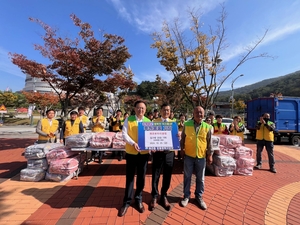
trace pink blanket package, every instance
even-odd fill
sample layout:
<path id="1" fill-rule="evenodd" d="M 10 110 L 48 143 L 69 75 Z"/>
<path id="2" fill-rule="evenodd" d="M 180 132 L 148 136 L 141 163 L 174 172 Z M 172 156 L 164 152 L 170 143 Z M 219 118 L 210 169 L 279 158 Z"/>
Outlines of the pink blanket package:
<path id="1" fill-rule="evenodd" d="M 236 153 L 236 150 L 233 148 L 229 148 L 222 145 L 221 146 L 220 144 L 218 149 L 214 149 L 214 154 L 219 155 L 234 157 Z"/>
<path id="2" fill-rule="evenodd" d="M 247 147 L 243 146 L 238 146 L 240 147 L 236 148 L 235 157 L 236 159 L 241 158 L 252 158 L 253 154 L 253 150 Z"/>
<path id="3" fill-rule="evenodd" d="M 82 156 L 78 155 L 77 156 L 70 158 L 52 160 L 49 166 L 48 172 L 54 174 L 69 175 L 75 172 L 78 168 L 79 163 L 81 159 L 79 158 Z"/>
<path id="4" fill-rule="evenodd" d="M 117 133 L 111 132 L 97 132 L 99 133 L 94 133 L 90 141 L 90 147 L 95 148 L 110 148 L 112 145 L 112 141 L 116 134 Z"/>
<path id="5" fill-rule="evenodd" d="M 222 145 L 228 148 L 236 148 L 240 146 L 242 146 L 242 140 L 239 136 L 233 135 L 218 135 L 219 138 L 220 136 L 220 145 Z"/>
<path id="6" fill-rule="evenodd" d="M 69 147 L 63 146 L 61 147 L 60 147 L 53 149 L 49 152 L 46 155 L 47 160 L 50 165 L 50 162 L 57 159 L 69 158 L 70 157 L 78 154 L 78 152 L 72 151 L 71 151 Z"/>
<path id="7" fill-rule="evenodd" d="M 126 144 L 126 143 L 123 139 L 122 132 L 117 132 L 119 133 L 116 133 L 112 140 L 112 148 L 119 149 L 124 149 Z"/>

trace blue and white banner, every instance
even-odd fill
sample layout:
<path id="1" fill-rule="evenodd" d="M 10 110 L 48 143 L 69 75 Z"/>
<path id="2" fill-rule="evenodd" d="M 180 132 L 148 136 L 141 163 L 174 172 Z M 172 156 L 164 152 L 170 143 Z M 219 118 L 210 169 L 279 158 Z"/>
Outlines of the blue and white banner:
<path id="1" fill-rule="evenodd" d="M 178 132 L 178 126 L 176 122 L 141 122 L 139 123 L 138 124 L 138 144 L 140 149 L 143 150 L 154 150 L 158 151 L 173 150 L 180 150 L 180 146 Z"/>

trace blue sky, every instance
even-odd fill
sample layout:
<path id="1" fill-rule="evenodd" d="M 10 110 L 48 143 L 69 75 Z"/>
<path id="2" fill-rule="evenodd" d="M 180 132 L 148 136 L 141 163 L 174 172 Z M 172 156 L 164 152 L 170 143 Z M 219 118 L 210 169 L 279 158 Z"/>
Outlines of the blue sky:
<path id="1" fill-rule="evenodd" d="M 101 34 L 97 30 L 103 30 L 107 33 L 116 34 L 125 38 L 125 43 L 132 57 L 127 61 L 126 65 L 131 67 L 135 75 L 134 79 L 138 84 L 142 81 L 154 81 L 157 73 L 165 80 L 169 81 L 172 77 L 159 63 L 156 57 L 156 50 L 149 47 L 153 43 L 151 35 L 154 31 L 161 31 L 161 25 L 164 20 L 171 22 L 178 17 L 183 21 L 187 21 L 187 9 L 200 6 L 204 13 L 202 20 L 204 29 L 209 25 L 214 25 L 221 9 L 219 3 L 224 2 L 228 16 L 226 22 L 228 48 L 220 55 L 228 73 L 237 64 L 239 57 L 243 52 L 245 47 L 251 44 L 263 35 L 265 29 L 270 29 L 264 41 L 254 53 L 256 55 L 266 52 L 270 55 L 275 56 L 275 60 L 259 58 L 249 61 L 242 65 L 228 81 L 224 83 L 222 90 L 230 89 L 232 80 L 241 74 L 245 74 L 234 82 L 234 88 L 242 87 L 266 79 L 284 75 L 300 70 L 300 1 L 294 0 L 230 0 L 224 1 L 212 0 L 105 0 L 0 0 L 0 90 L 5 90 L 8 86 L 13 92 L 23 89 L 25 85 L 25 76 L 18 67 L 12 64 L 8 56 L 8 52 L 24 54 L 30 59 L 40 62 L 47 62 L 32 46 L 36 43 L 43 44 L 41 37 L 44 33 L 42 28 L 37 24 L 29 21 L 29 17 L 37 18 L 51 26 L 59 29 L 59 35 L 63 37 L 76 37 L 78 30 L 73 24 L 69 16 L 74 13 L 83 21 L 91 24 L 96 36 Z"/>

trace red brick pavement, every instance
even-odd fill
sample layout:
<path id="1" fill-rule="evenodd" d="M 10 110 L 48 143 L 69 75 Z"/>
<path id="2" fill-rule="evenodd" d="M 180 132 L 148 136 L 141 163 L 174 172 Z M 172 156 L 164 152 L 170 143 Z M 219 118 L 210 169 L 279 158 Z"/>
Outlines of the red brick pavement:
<path id="1" fill-rule="evenodd" d="M 254 171 L 253 176 L 242 176 L 234 175 L 230 177 L 218 177 L 207 175 L 205 182 L 205 192 L 203 197 L 208 207 L 205 211 L 198 208 L 196 202 L 192 198 L 187 207 L 183 208 L 178 204 L 182 196 L 182 184 L 183 178 L 181 162 L 176 161 L 169 196 L 172 207 L 170 211 L 166 211 L 160 206 L 152 212 L 147 210 L 141 215 L 132 206 L 123 218 L 117 217 L 118 210 L 121 206 L 124 192 L 125 178 L 124 174 L 125 168 L 125 160 L 120 162 L 115 159 L 104 159 L 104 164 L 91 163 L 79 176 L 79 180 L 73 179 L 65 183 L 56 183 L 44 181 L 38 182 L 25 182 L 17 180 L 19 171 L 26 166 L 26 160 L 23 155 L 24 147 L 33 143 L 33 139 L 0 139 L 1 143 L 0 150 L 0 224 L 92 224 L 211 224 L 300 224 L 299 208 L 300 202 L 300 150 L 295 147 L 275 146 L 275 151 L 277 174 L 273 174 L 268 171 L 267 154 L 263 152 L 263 170 Z M 143 198 L 143 202 L 146 208 L 151 199 L 151 164 L 149 164 Z M 9 211 L 6 206 L 9 200 L 16 204 Z M 11 200 L 11 195 L 16 195 L 23 201 Z M 255 150 L 255 143 L 248 143 L 247 146 Z M 192 184 L 192 194 L 195 188 Z"/>

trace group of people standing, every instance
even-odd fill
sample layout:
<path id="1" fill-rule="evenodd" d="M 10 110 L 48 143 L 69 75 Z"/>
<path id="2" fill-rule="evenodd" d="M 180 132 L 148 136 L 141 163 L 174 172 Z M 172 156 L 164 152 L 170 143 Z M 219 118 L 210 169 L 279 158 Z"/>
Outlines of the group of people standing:
<path id="1" fill-rule="evenodd" d="M 212 133 L 209 125 L 202 121 L 204 117 L 204 109 L 198 105 L 193 112 L 193 119 L 186 122 L 181 122 L 182 126 L 180 146 L 181 148 L 180 154 L 184 159 L 184 197 L 180 203 L 184 208 L 188 204 L 190 197 L 191 178 L 194 170 L 196 174 L 196 184 L 195 197 L 201 209 L 206 209 L 206 205 L 202 197 L 204 190 L 204 176 L 206 163 L 212 163 L 211 136 Z M 141 150 L 138 144 L 138 135 L 137 128 L 139 122 L 151 122 L 149 118 L 145 116 L 146 108 L 146 103 L 143 101 L 137 101 L 134 105 L 135 115 L 129 116 L 124 122 L 122 131 L 124 140 L 126 141 L 126 175 L 125 194 L 123 200 L 123 204 L 118 213 L 120 217 L 125 215 L 134 197 L 136 209 L 141 213 L 145 212 L 145 208 L 142 202 L 142 194 L 145 183 L 145 177 L 148 164 L 149 151 Z M 167 193 L 170 186 L 174 162 L 174 151 L 151 151 L 152 159 L 152 171 L 151 194 L 152 198 L 149 206 L 149 210 L 154 210 L 159 203 L 165 209 L 169 211 L 171 207 L 167 197 Z M 174 122 L 170 119 L 171 111 L 171 107 L 168 103 L 161 105 L 159 116 L 151 121 L 156 122 Z M 136 187 L 135 194 L 133 189 L 135 172 L 137 173 L 136 182 Z M 162 185 L 159 191 L 158 186 L 161 174 L 162 170 Z"/>
<path id="2" fill-rule="evenodd" d="M 133 115 L 125 115 L 122 118 L 122 111 L 118 110 L 115 116 L 108 120 L 103 115 L 103 110 L 101 107 L 96 109 L 96 115 L 89 119 L 84 113 L 84 108 L 78 107 L 78 114 L 75 110 L 70 113 L 70 119 L 64 122 L 59 132 L 59 122 L 54 119 L 55 111 L 50 109 L 46 113 L 46 118 L 41 119 L 37 125 L 36 131 L 39 135 L 38 139 L 38 143 L 54 142 L 58 138 L 63 143 L 67 136 L 79 133 L 83 133 L 89 125 L 92 132 L 104 132 L 108 122 L 111 131 L 116 132 L 122 132 L 122 136 L 126 143 L 125 149 L 126 153 L 126 177 L 125 190 L 122 207 L 119 209 L 118 216 L 124 216 L 130 206 L 132 200 L 134 199 L 136 209 L 142 214 L 145 210 L 142 200 L 142 195 L 145 184 L 145 177 L 149 160 L 150 153 L 152 157 L 152 171 L 151 194 L 152 198 L 149 204 L 149 210 L 154 210 L 159 203 L 166 211 L 171 209 L 167 194 L 170 187 L 174 163 L 175 151 L 178 157 L 182 158 L 184 163 L 183 178 L 184 183 L 183 190 L 183 197 L 180 203 L 182 207 L 186 207 L 191 197 L 191 182 L 192 174 L 195 173 L 196 179 L 195 198 L 200 208 L 205 210 L 207 207 L 203 199 L 204 189 L 204 181 L 206 164 L 211 164 L 213 160 L 212 157 L 213 153 L 211 143 L 212 134 L 229 134 L 241 136 L 244 141 L 244 133 L 245 127 L 241 121 L 240 117 L 236 116 L 228 128 L 222 121 L 222 115 L 215 116 L 211 111 L 206 119 L 204 110 L 201 106 L 194 107 L 192 119 L 186 121 L 184 115 L 179 115 L 178 130 L 181 132 L 180 137 L 180 154 L 176 151 L 172 150 L 164 151 L 150 151 L 140 149 L 138 142 L 138 123 L 143 122 L 173 122 L 171 107 L 167 102 L 160 107 L 160 113 L 157 109 L 153 113 L 145 115 L 147 106 L 145 101 L 139 100 L 134 103 L 134 111 Z M 257 162 L 256 169 L 260 169 L 262 164 L 261 156 L 263 147 L 266 146 L 268 152 L 270 171 L 276 173 L 274 156 L 273 151 L 274 132 L 275 127 L 274 123 L 270 121 L 270 115 L 265 113 L 257 124 Z M 158 188 L 162 171 L 162 185 L 160 191 Z M 134 193 L 134 181 L 136 173 L 136 188 Z M 99 154 L 104 153 L 100 151 Z"/>

